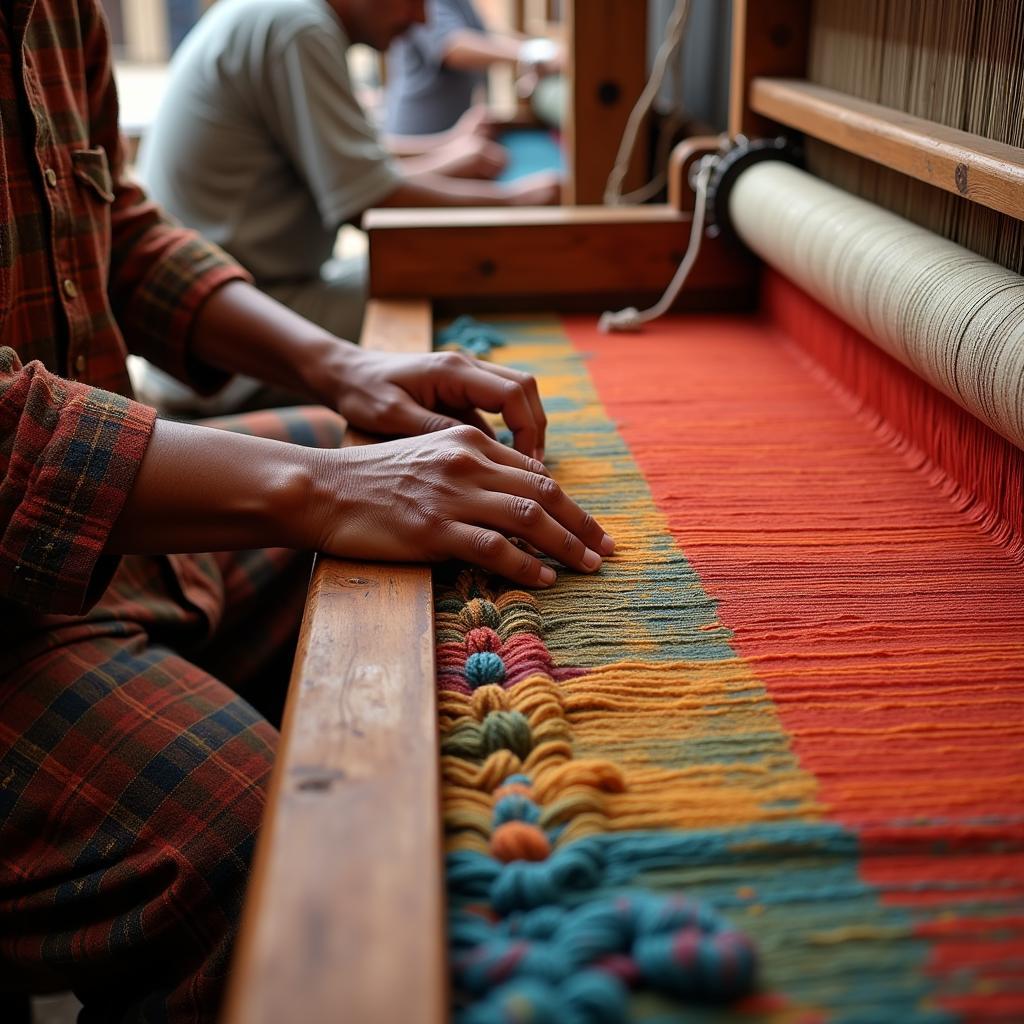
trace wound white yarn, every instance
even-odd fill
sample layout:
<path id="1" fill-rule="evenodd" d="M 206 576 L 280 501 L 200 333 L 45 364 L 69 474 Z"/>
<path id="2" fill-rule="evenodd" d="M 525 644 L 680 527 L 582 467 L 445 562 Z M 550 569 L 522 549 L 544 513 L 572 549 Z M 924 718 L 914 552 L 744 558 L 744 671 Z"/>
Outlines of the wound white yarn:
<path id="1" fill-rule="evenodd" d="M 737 233 L 755 253 L 887 352 L 1016 445 L 1024 449 L 1024 278 L 962 247 L 782 162 L 766 161 L 742 172 L 730 195 L 730 216 Z"/>

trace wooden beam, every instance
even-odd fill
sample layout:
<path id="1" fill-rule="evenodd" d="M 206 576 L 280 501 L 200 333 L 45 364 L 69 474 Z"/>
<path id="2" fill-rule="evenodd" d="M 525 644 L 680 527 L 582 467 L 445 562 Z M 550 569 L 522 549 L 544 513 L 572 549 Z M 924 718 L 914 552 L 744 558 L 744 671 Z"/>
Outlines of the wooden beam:
<path id="1" fill-rule="evenodd" d="M 565 4 L 569 94 L 564 132 L 568 171 L 563 200 L 567 204 L 600 204 L 630 112 L 642 92 L 647 79 L 647 4 L 636 0 L 568 0 Z M 642 131 L 624 185 L 626 193 L 642 185 L 647 167 L 647 142 Z"/>
<path id="2" fill-rule="evenodd" d="M 339 1020 L 397 1024 L 441 1024 L 448 1020 L 433 629 L 430 572 L 425 567 L 371 564 L 320 557 L 316 562 L 293 672 L 278 756 L 249 890 L 223 1019 L 228 1024 L 337 1024 Z M 426 302 L 370 304 L 362 343 L 372 348 L 427 352 L 431 343 L 431 313 Z"/>
<path id="3" fill-rule="evenodd" d="M 642 207 L 431 210 L 374 210 L 363 218 L 370 245 L 370 292 L 376 298 L 407 296 L 508 308 L 533 303 L 569 302 L 574 308 L 601 310 L 617 303 L 645 301 L 658 296 L 670 280 L 686 248 L 692 217 L 663 204 Z M 696 294 L 714 293 L 730 304 L 750 289 L 754 277 L 750 263 L 715 239 L 705 239 L 701 257 L 688 282 L 684 301 L 706 308 L 710 304 Z"/>
<path id="4" fill-rule="evenodd" d="M 729 135 L 743 134 L 754 138 L 776 133 L 777 127 L 749 107 L 749 88 L 752 80 L 759 76 L 790 77 L 806 77 L 811 0 L 733 0 L 732 43 L 729 127 Z"/>
<path id="5" fill-rule="evenodd" d="M 751 107 L 761 115 L 833 145 L 1010 216 L 1024 220 L 1024 150 L 859 99 L 802 80 L 757 78 L 751 84 Z"/>

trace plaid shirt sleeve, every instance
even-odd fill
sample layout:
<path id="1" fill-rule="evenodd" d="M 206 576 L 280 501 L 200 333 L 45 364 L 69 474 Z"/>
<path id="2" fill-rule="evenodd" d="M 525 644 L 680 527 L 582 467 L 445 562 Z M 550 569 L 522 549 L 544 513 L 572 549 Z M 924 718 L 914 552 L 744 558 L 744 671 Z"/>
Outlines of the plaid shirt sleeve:
<path id="1" fill-rule="evenodd" d="M 117 558 L 103 555 L 108 536 L 131 489 L 152 431 L 156 411 L 123 397 L 55 376 L 36 360 L 23 366 L 11 347 L 0 347 L 0 593 L 15 601 L 50 612 L 73 614 L 82 612 L 101 595 L 117 566 Z"/>
<path id="2" fill-rule="evenodd" d="M 109 153 L 113 199 L 111 206 L 111 252 L 109 286 L 110 304 L 130 350 L 143 356 L 201 392 L 210 393 L 221 387 L 229 376 L 199 364 L 190 355 L 188 346 L 192 325 L 204 301 L 218 288 L 230 280 L 251 280 L 248 274 L 222 250 L 172 221 L 125 173 L 123 146 L 118 126 L 118 104 L 112 74 L 108 33 L 97 4 L 82 5 L 92 23 L 83 25 L 83 45 L 87 62 L 91 142 Z"/>

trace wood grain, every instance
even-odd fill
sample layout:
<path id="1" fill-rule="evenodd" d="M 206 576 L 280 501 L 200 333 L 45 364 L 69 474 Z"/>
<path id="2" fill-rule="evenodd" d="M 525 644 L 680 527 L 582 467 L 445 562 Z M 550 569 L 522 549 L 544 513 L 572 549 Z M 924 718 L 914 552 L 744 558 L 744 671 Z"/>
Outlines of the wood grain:
<path id="1" fill-rule="evenodd" d="M 786 77 L 806 77 L 811 0 L 733 0 L 732 46 L 730 92 L 729 133 L 732 137 L 741 134 L 754 138 L 777 133 L 777 128 L 771 121 L 752 109 L 749 104 L 749 87 L 754 78 L 763 76 Z"/>
<path id="2" fill-rule="evenodd" d="M 692 218 L 666 205 L 624 208 L 566 208 L 446 210 L 383 210 L 370 212 L 364 220 L 370 244 L 370 291 L 376 297 L 414 296 L 456 303 L 487 302 L 494 308 L 520 306 L 533 302 L 567 308 L 567 299 L 576 299 L 574 308 L 604 309 L 613 302 L 641 302 L 659 295 L 671 278 L 686 247 Z M 706 239 L 700 260 L 687 285 L 683 302 L 702 294 L 734 297 L 751 286 L 751 266 L 739 255 L 723 248 L 717 239 Z"/>
<path id="3" fill-rule="evenodd" d="M 568 100 L 564 133 L 568 172 L 563 201 L 567 204 L 600 204 L 629 114 L 642 92 L 647 79 L 647 5 L 636 0 L 567 0 L 565 6 L 568 49 Z M 646 137 L 642 131 L 624 185 L 626 193 L 643 184 L 646 168 Z"/>
<path id="4" fill-rule="evenodd" d="M 1024 219 L 1024 150 L 859 99 L 802 80 L 758 78 L 751 83 L 750 106 L 760 114 L 833 145 L 1013 217 Z"/>
<path id="5" fill-rule="evenodd" d="M 440 1024 L 447 1019 L 443 888 L 431 586 L 428 568 L 364 563 L 318 557 L 305 612 L 266 815 L 260 837 L 224 1014 L 226 1024 L 335 1024 L 339 1021 Z M 363 340 L 368 347 L 426 352 L 431 344 L 431 315 L 427 302 L 370 303 Z"/>

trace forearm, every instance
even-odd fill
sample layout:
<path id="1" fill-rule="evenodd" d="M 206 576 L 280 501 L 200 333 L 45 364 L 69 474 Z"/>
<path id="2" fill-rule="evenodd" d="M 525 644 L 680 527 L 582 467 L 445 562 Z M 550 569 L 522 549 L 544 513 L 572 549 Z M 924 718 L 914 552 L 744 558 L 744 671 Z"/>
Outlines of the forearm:
<path id="1" fill-rule="evenodd" d="M 445 144 L 451 140 L 453 131 L 449 131 L 420 135 L 405 135 L 387 134 L 384 138 L 385 148 L 395 157 L 399 159 L 420 157 Z"/>
<path id="2" fill-rule="evenodd" d="M 242 373 L 323 404 L 333 404 L 345 375 L 345 363 L 354 346 L 335 337 L 244 282 L 231 282 L 214 292 L 200 309 L 192 328 L 191 352 L 195 358 L 213 367 L 233 373 Z"/>
<path id="3" fill-rule="evenodd" d="M 514 64 L 519 60 L 522 42 L 517 39 L 503 35 L 483 33 L 467 29 L 451 34 L 443 60 L 445 67 L 461 70 L 484 70 L 497 63 Z"/>
<path id="4" fill-rule="evenodd" d="M 508 187 L 489 181 L 448 177 L 425 169 L 404 174 L 403 184 L 377 205 L 388 207 L 433 207 L 510 205 L 513 201 Z"/>
<path id="5" fill-rule="evenodd" d="M 307 518 L 308 501 L 321 455 L 318 450 L 209 427 L 158 420 L 133 486 L 106 546 L 110 554 L 216 551 L 274 546 L 305 548 L 312 545 L 312 533 Z"/>

